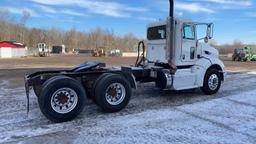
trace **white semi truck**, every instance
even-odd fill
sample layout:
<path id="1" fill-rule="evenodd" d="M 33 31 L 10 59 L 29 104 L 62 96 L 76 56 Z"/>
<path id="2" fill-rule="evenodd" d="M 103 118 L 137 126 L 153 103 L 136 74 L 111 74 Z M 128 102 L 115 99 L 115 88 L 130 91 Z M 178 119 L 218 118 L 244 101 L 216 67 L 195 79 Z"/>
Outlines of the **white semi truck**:
<path id="1" fill-rule="evenodd" d="M 38 99 L 38 103 L 43 114 L 49 119 L 54 122 L 65 122 L 73 119 L 82 112 L 85 104 L 86 98 L 90 98 L 105 112 L 117 112 L 126 107 L 130 99 L 132 89 L 137 89 L 137 83 L 155 82 L 157 88 L 165 90 L 184 90 L 188 89 L 201 88 L 205 94 L 210 95 L 217 93 L 225 77 L 224 63 L 219 58 L 219 54 L 218 50 L 212 47 L 207 44 L 208 40 L 212 38 L 213 30 L 213 23 L 200 23 L 177 19 L 174 18 L 173 14 L 174 10 L 173 5 L 173 0 L 170 0 L 170 14 L 166 21 L 157 22 L 150 24 L 147 29 L 147 36 L 146 47 L 143 41 L 139 42 L 138 49 L 138 57 L 135 65 L 130 67 L 106 68 L 104 63 L 94 62 L 86 62 L 70 70 L 52 71 L 41 71 L 34 73 L 25 76 L 25 81 L 28 104 L 28 112 L 29 110 L 29 91 L 32 87 Z M 198 38 L 197 29 L 198 25 L 206 25 L 205 31 L 206 35 L 202 38 Z M 140 58 L 140 48 L 143 48 L 143 53 Z M 200 42 L 203 38 L 204 42 Z"/>

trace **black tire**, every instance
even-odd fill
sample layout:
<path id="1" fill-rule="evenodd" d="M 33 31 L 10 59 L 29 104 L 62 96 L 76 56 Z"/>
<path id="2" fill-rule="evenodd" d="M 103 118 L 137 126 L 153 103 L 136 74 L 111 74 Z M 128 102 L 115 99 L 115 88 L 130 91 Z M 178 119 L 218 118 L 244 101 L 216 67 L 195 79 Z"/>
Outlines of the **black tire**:
<path id="1" fill-rule="evenodd" d="M 37 97 L 40 97 L 42 90 L 42 86 L 43 88 L 44 84 L 40 85 L 34 85 L 33 88 L 34 92 Z M 54 80 L 59 78 L 63 78 L 63 76 L 55 76 L 51 78 L 45 82 L 46 84 L 46 82 L 49 83 L 50 81 L 54 81 Z"/>
<path id="2" fill-rule="evenodd" d="M 64 122 L 72 120 L 78 116 L 82 111 L 85 105 L 86 93 L 82 85 L 77 81 L 76 80 L 69 77 L 63 76 L 58 76 L 52 78 L 48 80 L 43 84 L 42 91 L 40 97 L 38 97 L 38 101 L 40 109 L 45 116 L 50 120 L 53 122 Z M 73 108 L 66 112 L 62 113 L 55 110 L 54 109 L 52 105 L 52 98 L 56 92 L 57 92 L 62 89 L 67 89 L 72 90 L 75 94 L 77 99 L 76 100 L 76 104 L 73 104 L 73 102 L 71 102 L 73 106 Z M 72 98 L 72 94 L 70 94 L 71 96 Z"/>
<path id="3" fill-rule="evenodd" d="M 95 96 L 96 94 L 96 87 L 100 81 L 106 77 L 107 76 L 112 75 L 114 74 L 109 73 L 106 73 L 102 74 L 98 77 L 93 86 L 93 92 L 91 96 L 91 100 L 92 99 L 94 103 L 98 105 L 98 104 L 95 97 L 97 96 Z"/>
<path id="4" fill-rule="evenodd" d="M 95 99 L 99 107 L 105 112 L 117 112 L 121 110 L 126 107 L 129 102 L 131 95 L 131 88 L 130 84 L 125 78 L 120 75 L 112 74 L 110 74 L 106 76 L 99 81 L 95 88 Z M 115 84 L 116 83 L 122 86 L 123 89 L 121 94 L 123 98 L 120 98 L 120 99 L 119 103 L 115 104 L 113 104 L 109 103 L 107 99 L 106 94 L 110 86 Z M 118 96 L 114 96 L 112 97 L 116 97 Z M 124 92 L 124 89 L 125 90 L 125 94 Z M 119 88 L 121 89 L 121 87 Z M 115 90 L 117 91 L 117 89 Z M 117 94 L 119 93 L 115 93 Z M 124 96 L 123 94 L 124 93 Z"/>
<path id="5" fill-rule="evenodd" d="M 208 95 L 212 95 L 217 93 L 220 88 L 221 84 L 221 75 L 219 71 L 215 69 L 211 69 L 207 71 L 204 79 L 204 83 L 202 88 L 201 89 L 204 93 L 204 94 Z M 218 79 L 217 83 L 215 78 L 214 82 L 216 82 L 216 85 L 214 87 L 210 87 L 209 82 L 209 80 L 211 77 L 212 76 Z"/>

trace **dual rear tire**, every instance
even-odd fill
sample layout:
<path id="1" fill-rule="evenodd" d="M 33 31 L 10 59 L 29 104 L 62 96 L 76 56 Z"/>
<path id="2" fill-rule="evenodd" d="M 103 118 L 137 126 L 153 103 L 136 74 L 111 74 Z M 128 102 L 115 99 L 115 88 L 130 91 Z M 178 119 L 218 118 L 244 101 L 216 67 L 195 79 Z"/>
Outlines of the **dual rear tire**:
<path id="1" fill-rule="evenodd" d="M 93 97 L 92 97 L 96 104 L 105 112 L 117 112 L 121 110 L 126 107 L 129 102 L 131 95 L 131 86 L 130 84 L 123 76 L 115 74 L 103 74 L 103 75 L 99 77 L 94 86 L 94 93 Z"/>
<path id="2" fill-rule="evenodd" d="M 74 79 L 66 76 L 56 76 L 48 80 L 42 85 L 41 92 L 36 91 L 38 98 L 39 107 L 44 115 L 50 120 L 54 122 L 64 122 L 72 120 L 78 116 L 83 110 L 85 105 L 86 95 L 85 89 L 81 83 Z M 95 83 L 94 88 L 94 93 L 92 98 L 99 107 L 105 112 L 117 112 L 121 110 L 126 107 L 129 102 L 131 95 L 131 87 L 129 82 L 125 78 L 120 75 L 107 73 L 102 75 L 101 75 Z"/>

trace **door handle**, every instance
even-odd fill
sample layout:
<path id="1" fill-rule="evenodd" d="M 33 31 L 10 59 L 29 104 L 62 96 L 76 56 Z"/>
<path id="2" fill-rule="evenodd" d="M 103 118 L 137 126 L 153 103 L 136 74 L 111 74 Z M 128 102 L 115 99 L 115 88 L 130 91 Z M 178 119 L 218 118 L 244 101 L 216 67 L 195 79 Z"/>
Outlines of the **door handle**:
<path id="1" fill-rule="evenodd" d="M 194 59 L 195 57 L 196 48 L 195 47 L 191 47 L 190 50 L 190 59 Z"/>
<path id="2" fill-rule="evenodd" d="M 182 56 L 183 61 L 184 60 L 185 60 L 186 57 L 184 53 Z"/>

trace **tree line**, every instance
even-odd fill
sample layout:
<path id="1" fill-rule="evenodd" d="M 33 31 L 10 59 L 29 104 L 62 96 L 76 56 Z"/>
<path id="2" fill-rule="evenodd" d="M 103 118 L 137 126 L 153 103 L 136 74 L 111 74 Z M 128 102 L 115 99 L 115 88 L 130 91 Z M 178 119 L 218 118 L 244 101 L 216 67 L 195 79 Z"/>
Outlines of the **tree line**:
<path id="1" fill-rule="evenodd" d="M 23 12 L 22 17 L 18 20 L 12 17 L 9 12 L 4 10 L 0 10 L 0 41 L 15 41 L 23 43 L 30 48 L 36 48 L 38 43 L 45 43 L 49 46 L 60 45 L 64 44 L 68 49 L 70 51 L 76 48 L 92 50 L 97 49 L 111 50 L 112 49 L 119 49 L 123 51 L 134 51 L 136 47 L 139 40 L 134 34 L 130 33 L 123 36 L 116 35 L 113 30 L 104 29 L 100 28 L 96 28 L 92 30 L 83 32 L 79 31 L 75 28 L 73 28 L 67 31 L 55 28 L 46 29 L 36 28 L 30 28 L 32 29 L 26 27 L 26 23 L 30 17 L 30 13 L 26 11 Z M 218 45 L 216 41 L 211 41 L 209 44 L 219 49 L 221 54 L 232 53 L 235 48 L 242 48 L 247 45 L 236 39 L 232 44 L 226 44 Z M 251 46 L 254 48 L 255 46 Z"/>
<path id="2" fill-rule="evenodd" d="M 218 49 L 221 55 L 222 54 L 228 54 L 233 53 L 235 49 L 243 49 L 243 48 L 248 46 L 249 47 L 254 48 L 252 49 L 256 50 L 256 45 L 252 44 L 246 44 L 242 42 L 239 40 L 234 40 L 233 43 L 229 44 L 217 44 L 217 42 L 213 41 L 212 40 L 209 44 L 214 47 Z"/>
<path id="3" fill-rule="evenodd" d="M 90 50 L 99 49 L 109 50 L 114 49 L 119 49 L 123 51 L 133 51 L 137 44 L 139 40 L 135 35 L 131 33 L 121 36 L 115 34 L 113 30 L 103 29 L 99 27 L 92 30 L 82 32 L 77 30 L 75 27 L 67 31 L 55 28 L 46 29 L 38 28 L 27 28 L 26 23 L 30 16 L 29 12 L 24 11 L 22 17 L 18 20 L 12 17 L 8 11 L 0 11 L 0 41 L 15 41 L 23 43 L 30 48 L 36 48 L 38 43 L 45 43 L 49 46 L 60 45 L 64 44 L 69 51 L 75 48 L 86 49 Z"/>

